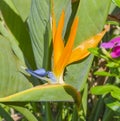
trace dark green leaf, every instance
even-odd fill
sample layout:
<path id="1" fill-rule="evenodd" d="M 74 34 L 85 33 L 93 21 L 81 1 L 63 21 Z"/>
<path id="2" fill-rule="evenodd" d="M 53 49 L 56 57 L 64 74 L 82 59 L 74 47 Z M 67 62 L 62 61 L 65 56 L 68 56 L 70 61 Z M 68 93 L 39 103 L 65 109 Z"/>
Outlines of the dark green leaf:
<path id="1" fill-rule="evenodd" d="M 31 2 L 31 0 L 11 0 L 13 3 L 18 12 L 24 22 L 26 20 L 30 12 Z"/>
<path id="2" fill-rule="evenodd" d="M 120 114 L 120 102 L 112 98 L 106 98 L 105 101 L 106 105 L 111 109 L 116 112 L 119 112 Z"/>
<path id="3" fill-rule="evenodd" d="M 8 112 L 6 111 L 4 107 L 0 106 L 0 117 L 4 118 L 6 121 L 13 121 L 13 120 Z"/>

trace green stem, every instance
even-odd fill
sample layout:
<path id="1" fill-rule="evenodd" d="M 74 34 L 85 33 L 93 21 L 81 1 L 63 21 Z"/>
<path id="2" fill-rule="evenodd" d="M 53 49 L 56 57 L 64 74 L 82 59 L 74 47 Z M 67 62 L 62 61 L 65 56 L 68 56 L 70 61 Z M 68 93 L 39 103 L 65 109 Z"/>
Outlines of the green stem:
<path id="1" fill-rule="evenodd" d="M 102 113 L 104 106 L 103 98 L 101 96 L 100 98 L 94 107 L 91 114 L 90 115 L 90 119 L 89 117 L 88 121 L 98 121 L 99 118 L 101 113 Z"/>
<path id="2" fill-rule="evenodd" d="M 73 110 L 72 121 L 77 121 L 78 119 L 78 108 L 76 106 L 75 104 L 73 108 L 75 108 Z"/>
<path id="3" fill-rule="evenodd" d="M 13 121 L 13 120 L 8 112 L 5 110 L 4 109 L 1 105 L 0 103 L 0 117 L 2 117 L 7 121 Z"/>
<path id="4" fill-rule="evenodd" d="M 47 102 L 45 104 L 45 110 L 46 118 L 45 116 L 46 120 L 47 121 L 53 121 L 52 113 L 50 108 L 50 104 L 51 103 Z"/>
<path id="5" fill-rule="evenodd" d="M 113 117 L 114 114 L 113 111 L 108 108 L 107 108 L 104 114 L 102 121 L 113 121 L 112 117 Z"/>
<path id="6" fill-rule="evenodd" d="M 54 121 L 62 121 L 62 112 L 64 104 L 63 102 L 56 103 L 58 104 L 58 112 L 56 118 L 56 120 Z"/>

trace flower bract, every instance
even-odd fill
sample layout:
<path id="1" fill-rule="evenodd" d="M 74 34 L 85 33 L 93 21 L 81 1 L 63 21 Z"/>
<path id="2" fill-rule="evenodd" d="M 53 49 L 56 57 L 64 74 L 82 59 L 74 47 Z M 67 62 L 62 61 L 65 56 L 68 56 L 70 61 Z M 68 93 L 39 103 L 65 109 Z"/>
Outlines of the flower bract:
<path id="1" fill-rule="evenodd" d="M 53 57 L 52 71 L 45 71 L 43 68 L 33 71 L 29 69 L 26 69 L 27 72 L 36 77 L 40 79 L 45 80 L 51 83 L 64 83 L 63 79 L 63 75 L 65 67 L 70 64 L 77 61 L 81 60 L 88 56 L 91 53 L 87 50 L 90 48 L 96 47 L 108 29 L 110 27 L 108 26 L 101 32 L 89 38 L 83 42 L 78 45 L 77 47 L 73 48 L 76 35 L 78 27 L 79 19 L 77 16 L 75 17 L 71 27 L 68 39 L 66 44 L 64 44 L 64 38 L 62 33 L 63 33 L 64 24 L 65 20 L 65 11 L 63 10 L 61 14 L 60 18 L 58 22 L 58 25 L 56 25 L 56 21 L 53 9 L 52 12 L 52 31 L 53 49 Z"/>
<path id="2" fill-rule="evenodd" d="M 79 21 L 79 18 L 76 16 L 72 24 L 69 36 L 66 44 L 64 44 L 64 39 L 62 35 L 63 29 L 64 28 L 65 14 L 64 10 L 63 10 L 60 17 L 58 24 L 58 26 L 56 26 L 56 21 L 55 16 L 53 11 L 52 14 L 52 24 L 53 42 L 53 65 L 52 70 L 56 78 L 58 83 L 64 83 L 63 79 L 62 75 L 63 77 L 64 70 L 67 65 L 79 60 L 83 59 L 89 55 L 91 53 L 88 50 L 88 48 L 96 47 L 108 29 L 110 27 L 108 26 L 101 32 L 92 37 L 88 38 L 88 39 L 81 43 L 75 48 L 73 48 L 76 35 Z"/>

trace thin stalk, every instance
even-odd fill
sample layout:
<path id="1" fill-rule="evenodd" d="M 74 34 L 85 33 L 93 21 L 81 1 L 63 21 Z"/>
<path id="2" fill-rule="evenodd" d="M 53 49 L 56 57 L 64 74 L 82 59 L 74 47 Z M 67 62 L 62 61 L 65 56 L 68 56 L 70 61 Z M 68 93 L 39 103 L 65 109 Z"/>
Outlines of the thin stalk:
<path id="1" fill-rule="evenodd" d="M 104 114 L 102 121 L 113 121 L 112 116 L 113 118 L 114 113 L 111 109 L 107 108 Z"/>
<path id="2" fill-rule="evenodd" d="M 73 110 L 72 121 L 78 121 L 78 109 L 75 104 L 73 108 L 75 108 Z"/>
<path id="3" fill-rule="evenodd" d="M 0 105 L 0 116 L 2 117 L 7 121 L 13 121 L 13 120 L 9 114 L 6 110 L 3 109 L 5 108 Z"/>
<path id="4" fill-rule="evenodd" d="M 51 113 L 50 103 L 49 102 L 45 102 L 45 115 L 46 121 L 53 121 L 52 112 Z"/>
<path id="5" fill-rule="evenodd" d="M 58 112 L 56 118 L 56 120 L 54 121 L 62 121 L 62 112 L 64 103 L 63 102 L 59 102 L 57 103 L 58 105 Z"/>
<path id="6" fill-rule="evenodd" d="M 99 117 L 100 119 L 100 114 L 101 114 L 104 108 L 104 104 L 103 99 L 101 96 L 100 98 L 94 107 L 91 114 L 90 115 L 90 119 L 89 117 L 88 121 L 98 121 Z"/>

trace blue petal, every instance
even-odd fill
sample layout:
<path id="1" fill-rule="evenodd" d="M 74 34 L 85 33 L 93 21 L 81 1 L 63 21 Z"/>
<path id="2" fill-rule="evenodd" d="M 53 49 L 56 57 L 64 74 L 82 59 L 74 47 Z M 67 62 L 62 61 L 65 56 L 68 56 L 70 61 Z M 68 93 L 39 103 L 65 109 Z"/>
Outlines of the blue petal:
<path id="1" fill-rule="evenodd" d="M 49 71 L 47 73 L 44 68 L 42 68 L 34 71 L 29 69 L 25 69 L 28 73 L 37 78 L 48 81 L 50 83 L 56 83 L 56 79 L 53 73 Z"/>
<path id="2" fill-rule="evenodd" d="M 43 77 L 47 75 L 47 73 L 45 69 L 43 68 L 39 69 L 38 69 L 33 72 L 36 73 L 38 75 Z"/>
<path id="3" fill-rule="evenodd" d="M 46 70 L 45 73 L 43 69 L 41 69 L 43 70 L 39 69 L 35 71 L 29 70 L 31 69 L 26 69 L 27 72 L 34 76 L 38 78 L 42 78 L 42 77 L 46 76 L 47 72 L 46 74 Z"/>
<path id="4" fill-rule="evenodd" d="M 53 73 L 49 71 L 46 73 L 48 73 L 48 77 L 54 82 L 52 83 L 56 83 L 56 79 Z"/>

